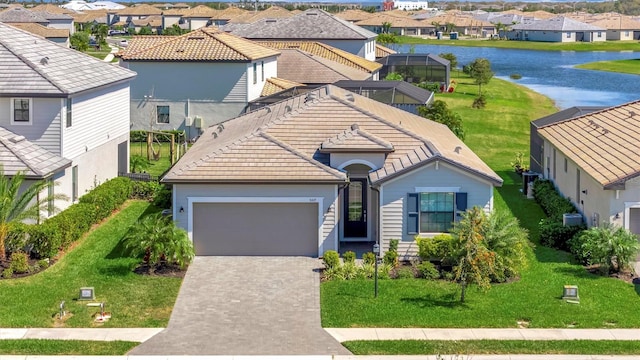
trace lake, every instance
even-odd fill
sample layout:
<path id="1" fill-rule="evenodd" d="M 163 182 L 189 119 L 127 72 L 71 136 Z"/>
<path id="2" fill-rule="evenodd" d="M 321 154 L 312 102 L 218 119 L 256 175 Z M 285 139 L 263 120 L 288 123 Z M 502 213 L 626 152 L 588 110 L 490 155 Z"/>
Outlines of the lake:
<path id="1" fill-rule="evenodd" d="M 460 67 L 480 57 L 486 58 L 490 61 L 496 77 L 525 86 L 552 99 L 560 109 L 576 106 L 613 106 L 635 100 L 640 99 L 640 76 L 636 75 L 578 69 L 573 66 L 580 64 L 597 61 L 640 58 L 640 52 L 585 52 L 563 51 L 537 51 L 529 50 L 431 45 L 415 45 L 415 53 L 452 53 L 456 55 Z M 400 46 L 399 52 L 408 52 L 410 48 L 409 44 Z M 519 74 L 523 77 L 518 80 L 513 80 L 508 77 L 512 74 Z"/>

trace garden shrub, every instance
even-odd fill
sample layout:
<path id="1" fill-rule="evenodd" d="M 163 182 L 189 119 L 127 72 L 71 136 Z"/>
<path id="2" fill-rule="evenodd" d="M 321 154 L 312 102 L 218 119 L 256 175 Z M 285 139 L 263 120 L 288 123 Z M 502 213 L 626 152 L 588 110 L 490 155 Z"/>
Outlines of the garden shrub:
<path id="1" fill-rule="evenodd" d="M 3 278 L 8 279 L 12 277 L 13 275 L 13 270 L 10 268 L 5 268 L 2 272 L 2 276 Z"/>
<path id="2" fill-rule="evenodd" d="M 7 235 L 5 239 L 5 248 L 6 252 L 11 253 L 24 249 L 26 246 L 26 239 L 28 232 L 28 225 L 21 222 L 12 222 L 8 224 L 9 226 Z"/>
<path id="3" fill-rule="evenodd" d="M 473 102 L 472 107 L 476 109 L 482 109 L 486 107 L 487 102 L 486 98 L 484 94 L 482 94 L 475 98 Z"/>
<path id="4" fill-rule="evenodd" d="M 131 197 L 135 199 L 139 199 L 144 200 L 153 201 L 159 193 L 159 192 L 165 187 L 156 181 L 134 181 L 132 185 L 132 192 Z"/>
<path id="5" fill-rule="evenodd" d="M 434 260 L 446 262 L 450 262 L 451 260 L 453 248 L 453 237 L 449 234 L 440 234 L 433 237 L 428 237 L 416 236 L 415 240 L 418 246 L 418 255 L 422 261 L 427 261 Z"/>
<path id="6" fill-rule="evenodd" d="M 370 279 L 374 277 L 375 271 L 375 264 L 373 263 L 363 263 L 358 269 L 356 276 L 357 279 Z"/>
<path id="7" fill-rule="evenodd" d="M 153 205 L 162 209 L 166 209 L 171 208 L 172 204 L 172 192 L 169 186 L 162 186 L 159 190 L 155 195 L 153 201 Z"/>
<path id="8" fill-rule="evenodd" d="M 343 253 L 343 257 L 342 255 L 345 264 L 350 263 L 355 263 L 356 254 L 352 251 L 347 251 Z"/>
<path id="9" fill-rule="evenodd" d="M 537 179 L 534 183 L 533 190 L 533 194 L 536 201 L 540 205 L 547 216 L 548 217 L 556 221 L 562 222 L 563 213 L 577 213 L 577 210 L 573 204 L 566 198 L 559 194 L 552 182 L 548 180 Z"/>
<path id="10" fill-rule="evenodd" d="M 33 246 L 32 250 L 39 258 L 52 258 L 57 254 L 61 246 L 62 241 L 61 238 L 61 233 L 53 223 L 45 221 L 42 224 L 29 226 L 29 234 L 30 238 L 29 241 Z"/>
<path id="11" fill-rule="evenodd" d="M 11 260 L 10 267 L 13 273 L 25 273 L 29 272 L 28 256 L 29 255 L 22 251 L 16 251 L 11 254 Z"/>
<path id="12" fill-rule="evenodd" d="M 379 266 L 378 271 L 378 278 L 383 280 L 387 280 L 391 278 L 390 274 L 393 268 L 392 265 L 388 264 L 383 264 Z"/>
<path id="13" fill-rule="evenodd" d="M 374 264 L 376 260 L 376 257 L 374 253 L 372 252 L 367 252 L 363 254 L 363 264 Z"/>
<path id="14" fill-rule="evenodd" d="M 97 216 L 99 220 L 105 219 L 107 217 L 115 210 L 119 208 L 132 194 L 133 185 L 130 179 L 123 177 L 116 177 L 100 185 L 93 189 L 88 193 L 79 198 L 79 203 L 90 204 L 95 207 Z"/>
<path id="15" fill-rule="evenodd" d="M 396 269 L 395 274 L 395 278 L 400 279 L 408 279 L 415 278 L 415 275 L 413 269 L 409 267 L 401 267 Z"/>
<path id="16" fill-rule="evenodd" d="M 78 240 L 99 220 L 97 217 L 97 212 L 94 206 L 84 203 L 78 203 L 72 205 L 54 217 L 45 220 L 49 225 L 57 229 L 60 239 L 60 247 L 64 249 L 71 245 L 74 242 Z"/>
<path id="17" fill-rule="evenodd" d="M 586 229 L 585 225 L 564 226 L 562 222 L 554 221 L 549 218 L 547 219 L 542 219 L 539 223 L 540 236 L 540 241 L 542 245 L 566 251 L 571 251 L 570 240 L 577 234 Z"/>
<path id="18" fill-rule="evenodd" d="M 356 278 L 357 274 L 358 267 L 356 266 L 355 262 L 345 262 L 341 268 L 342 268 L 343 279 L 348 280 L 350 280 Z"/>
<path id="19" fill-rule="evenodd" d="M 579 259 L 590 265 L 600 265 L 603 274 L 607 274 L 610 272 L 620 272 L 630 267 L 630 262 L 636 258 L 640 245 L 636 235 L 621 227 L 606 223 L 600 227 L 595 227 L 582 231 L 571 240 L 571 247 Z"/>
<path id="20" fill-rule="evenodd" d="M 429 261 L 423 261 L 416 265 L 416 269 L 419 277 L 429 280 L 434 280 L 439 278 L 440 276 L 438 269 L 436 269 L 435 265 Z"/>
<path id="21" fill-rule="evenodd" d="M 329 269 L 336 268 L 340 266 L 340 261 L 339 254 L 334 250 L 327 250 L 323 255 L 323 262 L 325 266 L 325 268 Z"/>
<path id="22" fill-rule="evenodd" d="M 48 260 L 42 259 L 41 259 L 37 261 L 37 265 L 38 265 L 40 269 L 45 269 L 49 267 L 49 263 Z"/>
<path id="23" fill-rule="evenodd" d="M 398 255 L 397 251 L 399 240 L 397 239 L 391 239 L 389 242 L 389 248 L 384 254 L 383 259 L 383 263 L 388 265 L 394 268 L 398 266 Z"/>

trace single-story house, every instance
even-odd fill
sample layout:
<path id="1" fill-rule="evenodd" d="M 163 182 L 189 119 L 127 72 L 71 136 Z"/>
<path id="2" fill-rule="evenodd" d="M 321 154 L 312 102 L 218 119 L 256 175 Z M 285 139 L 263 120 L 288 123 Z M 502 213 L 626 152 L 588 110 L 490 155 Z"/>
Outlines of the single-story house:
<path id="1" fill-rule="evenodd" d="M 539 127 L 536 131 L 543 140 L 544 177 L 554 182 L 558 190 L 574 204 L 583 216 L 588 226 L 597 226 L 605 222 L 620 225 L 636 234 L 640 234 L 640 156 L 640 100 L 594 112 L 566 120 Z"/>
<path id="2" fill-rule="evenodd" d="M 560 16 L 554 18 L 513 25 L 506 33 L 507 40 L 524 40 L 546 42 L 591 42 L 606 41 L 606 29 L 577 21 L 568 17 Z"/>
<path id="3" fill-rule="evenodd" d="M 171 168 L 161 181 L 173 187 L 173 217 L 193 241 L 197 255 L 253 255 L 320 256 L 327 250 L 340 250 L 342 245 L 352 242 L 379 242 L 384 250 L 392 239 L 399 239 L 399 255 L 408 257 L 416 254 L 415 235 L 431 236 L 447 232 L 463 210 L 476 205 L 488 212 L 492 210 L 494 187 L 502 185 L 502 179 L 444 125 L 429 120 L 332 85 L 327 85 L 297 96 L 286 99 L 206 129 L 190 150 Z"/>

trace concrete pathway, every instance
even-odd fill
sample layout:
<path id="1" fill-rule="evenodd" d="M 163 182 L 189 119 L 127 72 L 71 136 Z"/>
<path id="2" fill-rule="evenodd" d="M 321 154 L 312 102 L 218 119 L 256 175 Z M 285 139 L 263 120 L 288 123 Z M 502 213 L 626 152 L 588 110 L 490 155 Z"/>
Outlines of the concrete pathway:
<path id="1" fill-rule="evenodd" d="M 109 63 L 109 62 L 113 61 L 114 57 L 114 54 L 118 52 L 119 50 L 120 49 L 116 46 L 109 44 L 109 46 L 111 49 L 110 53 L 102 60 Z"/>
<path id="2" fill-rule="evenodd" d="M 161 332 L 164 328 L 6 328 L 0 330 L 0 340 L 13 339 L 44 339 L 67 340 L 117 341 L 116 340 L 139 342 L 144 342 Z"/>
<path id="3" fill-rule="evenodd" d="M 320 319 L 319 274 L 320 260 L 306 257 L 196 257 L 188 269 L 166 330 L 132 350 L 131 355 L 342 355 L 351 354 L 342 345 L 322 329 Z"/>
<path id="4" fill-rule="evenodd" d="M 187 360 L 191 359 L 196 360 L 299 360 L 538 360 L 542 359 L 547 360 L 637 360 L 639 356 L 603 355 L 439 355 L 441 356 L 431 355 L 393 356 L 380 356 L 382 355 L 371 356 L 337 355 L 338 356 L 323 355 L 307 356 L 302 355 L 276 356 L 231 356 L 227 355 L 207 356 L 137 356 L 133 355 L 117 356 L 64 356 L 16 355 L 0 355 L 0 360 L 61 360 L 65 359 L 82 360 Z"/>

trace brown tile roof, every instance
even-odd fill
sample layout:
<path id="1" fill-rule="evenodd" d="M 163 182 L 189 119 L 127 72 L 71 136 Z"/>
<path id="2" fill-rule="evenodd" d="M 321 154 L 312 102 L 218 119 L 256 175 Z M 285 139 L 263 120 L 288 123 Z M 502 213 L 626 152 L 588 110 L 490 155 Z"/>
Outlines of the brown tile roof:
<path id="1" fill-rule="evenodd" d="M 267 79 L 264 86 L 260 96 L 262 97 L 272 95 L 276 93 L 280 92 L 284 90 L 299 86 L 304 86 L 304 84 L 291 81 L 285 79 L 275 78 L 272 77 Z"/>
<path id="2" fill-rule="evenodd" d="M 72 15 L 74 19 L 74 22 L 79 23 L 86 23 L 91 22 L 97 19 L 102 17 L 106 17 L 107 13 L 108 12 L 104 9 L 99 9 L 101 10 L 85 10 L 81 13 L 76 13 Z"/>
<path id="3" fill-rule="evenodd" d="M 640 175 L 640 110 L 640 100 L 633 102 L 599 111 L 539 128 L 538 133 L 546 139 L 561 152 L 573 161 L 582 169 L 605 188 L 623 188 L 626 181 Z"/>
<path id="4" fill-rule="evenodd" d="M 185 12 L 185 9 L 167 9 L 169 10 L 164 10 L 162 13 L 163 16 L 183 16 Z"/>
<path id="5" fill-rule="evenodd" d="M 77 12 L 67 9 L 51 4 L 41 4 L 36 6 L 35 6 L 29 10 L 33 11 L 45 11 L 50 13 L 61 14 L 73 15 Z"/>
<path id="6" fill-rule="evenodd" d="M 355 22 L 356 25 L 361 26 L 381 26 L 385 23 L 390 23 L 392 28 L 411 28 L 415 27 L 420 28 L 434 28 L 430 21 L 422 21 L 416 20 L 406 17 L 401 17 L 396 15 L 392 15 L 386 12 L 381 12 L 383 13 L 378 13 L 373 16 L 361 21 Z"/>
<path id="7" fill-rule="evenodd" d="M 535 11 L 531 12 L 525 12 L 513 9 L 514 10 L 509 10 L 502 12 L 505 14 L 512 14 L 525 16 L 530 17 L 534 17 L 538 19 L 548 19 L 556 17 L 558 15 L 552 13 L 540 10 Z"/>
<path id="8" fill-rule="evenodd" d="M 349 66 L 338 63 L 319 56 L 308 53 L 298 49 L 282 49 L 280 57 L 278 59 L 278 77 L 292 81 L 307 84 L 329 84 L 341 80 L 367 80 L 371 78 L 371 74 L 367 72 L 355 69 Z"/>
<path id="9" fill-rule="evenodd" d="M 286 18 L 296 15 L 288 10 L 278 6 L 271 6 L 265 10 L 256 12 L 258 13 L 249 12 L 239 16 L 230 19 L 230 22 L 235 23 L 250 23 L 267 18 L 271 19 Z"/>
<path id="10" fill-rule="evenodd" d="M 214 18 L 220 14 L 220 10 L 216 10 L 212 8 L 205 5 L 200 5 L 183 11 L 183 17 L 188 18 Z"/>
<path id="11" fill-rule="evenodd" d="M 392 54 L 396 54 L 397 53 L 396 51 L 381 45 L 377 44 L 376 45 L 375 54 L 376 58 L 382 58 Z"/>
<path id="12" fill-rule="evenodd" d="M 222 10 L 216 15 L 215 19 L 224 20 L 229 20 L 242 15 L 248 12 L 248 10 L 241 9 L 237 7 L 233 6 L 229 6 L 228 8 Z"/>
<path id="13" fill-rule="evenodd" d="M 312 41 L 255 41 L 258 43 L 268 47 L 280 50 L 285 49 L 299 49 L 308 53 L 325 58 L 329 60 L 334 61 L 341 64 L 350 66 L 359 70 L 371 73 L 379 70 L 382 66 L 382 64 L 377 63 L 348 52 L 320 42 Z"/>
<path id="14" fill-rule="evenodd" d="M 336 14 L 334 15 L 337 17 L 347 21 L 354 22 L 355 22 L 367 19 L 375 15 L 373 14 L 362 10 L 356 9 L 350 9 L 343 11 Z"/>
<path id="15" fill-rule="evenodd" d="M 377 141 L 392 144 L 394 151 L 387 154 L 383 168 L 369 173 L 373 183 L 381 183 L 396 176 L 434 161 L 442 161 L 475 174 L 498 186 L 503 181 L 444 125 L 423 118 L 333 86 L 327 85 L 222 123 L 222 127 L 215 125 L 207 129 L 191 149 L 172 167 L 162 181 L 170 183 L 185 182 L 301 182 L 305 183 L 322 182 L 342 182 L 346 180 L 345 174 L 330 167 L 328 157 L 318 151 L 319 147 L 329 139 L 338 137 L 355 124 Z M 297 161 L 293 161 L 290 154 L 297 155 Z M 282 158 L 292 159 L 283 164 Z"/>
<path id="16" fill-rule="evenodd" d="M 323 142 L 318 150 L 323 153 L 344 152 L 352 152 L 356 151 L 361 152 L 386 152 L 386 153 L 394 151 L 393 145 L 388 142 L 373 135 L 360 128 L 358 124 L 353 124 L 349 129 Z"/>
<path id="17" fill-rule="evenodd" d="M 142 19 L 136 19 L 132 20 L 133 25 L 136 26 L 141 26 L 143 27 L 149 25 L 147 26 L 156 27 L 161 27 L 162 25 L 162 16 L 154 15 L 150 16 L 148 16 Z"/>
<path id="18" fill-rule="evenodd" d="M 423 21 L 428 24 L 439 23 L 441 27 L 448 23 L 453 23 L 457 27 L 468 27 L 472 26 L 475 27 L 479 26 L 492 28 L 496 26 L 489 22 L 476 19 L 472 17 L 467 15 L 447 14 L 442 14 L 431 17 Z"/>
<path id="19" fill-rule="evenodd" d="M 139 60 L 154 61 L 250 61 L 279 55 L 279 52 L 256 43 L 224 32 L 214 27 L 208 27 L 196 30 L 180 36 L 138 36 L 131 39 L 127 48 L 117 54 L 125 61 Z"/>
<path id="20" fill-rule="evenodd" d="M 123 9 L 116 11 L 117 14 L 121 16 L 137 16 L 160 15 L 162 14 L 162 10 L 150 5 L 144 4 L 140 4 L 142 5 L 127 7 Z"/>
<path id="21" fill-rule="evenodd" d="M 589 24 L 610 30 L 633 30 L 640 31 L 640 21 L 633 20 L 631 17 L 623 16 L 616 16 L 614 17 L 596 17 L 589 19 L 585 21 Z"/>
<path id="22" fill-rule="evenodd" d="M 24 30 L 36 35 L 46 38 L 67 38 L 71 35 L 68 29 L 60 29 L 48 27 L 35 23 L 12 23 L 8 25 L 10 25 Z"/>

